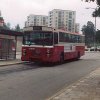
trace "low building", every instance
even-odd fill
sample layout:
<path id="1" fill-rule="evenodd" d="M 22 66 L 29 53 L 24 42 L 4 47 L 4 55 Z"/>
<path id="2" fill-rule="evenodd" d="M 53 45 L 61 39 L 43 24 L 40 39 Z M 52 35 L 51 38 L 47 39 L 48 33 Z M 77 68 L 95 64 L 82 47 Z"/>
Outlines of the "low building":
<path id="1" fill-rule="evenodd" d="M 21 48 L 22 44 L 23 33 L 22 32 L 18 32 L 10 30 L 0 29 L 0 59 L 7 59 L 5 60 L 10 59 L 16 59 L 16 52 L 21 52 Z"/>
<path id="2" fill-rule="evenodd" d="M 31 14 L 27 17 L 27 21 L 25 23 L 25 27 L 32 26 L 47 26 L 48 24 L 48 16 L 42 15 L 37 15 Z"/>

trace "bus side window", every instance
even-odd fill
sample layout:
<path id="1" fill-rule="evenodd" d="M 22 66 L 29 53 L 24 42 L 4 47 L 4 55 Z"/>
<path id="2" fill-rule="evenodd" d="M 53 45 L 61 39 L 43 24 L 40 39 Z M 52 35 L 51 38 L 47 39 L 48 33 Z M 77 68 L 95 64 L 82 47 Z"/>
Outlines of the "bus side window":
<path id="1" fill-rule="evenodd" d="M 74 40 L 76 44 L 77 42 L 77 35 L 74 35 Z"/>
<path id="2" fill-rule="evenodd" d="M 70 36 L 70 42 L 73 42 L 73 37 L 71 33 Z"/>
<path id="3" fill-rule="evenodd" d="M 69 42 L 69 34 L 67 33 L 65 33 L 65 42 Z"/>
<path id="4" fill-rule="evenodd" d="M 58 44 L 58 33 L 54 33 L 54 44 Z"/>
<path id="5" fill-rule="evenodd" d="M 85 37 L 83 35 L 82 37 L 82 43 L 86 42 L 85 41 Z"/>
<path id="6" fill-rule="evenodd" d="M 64 34 L 61 32 L 59 32 L 59 42 L 64 42 Z"/>
<path id="7" fill-rule="evenodd" d="M 0 39 L 0 49 L 2 49 L 2 39 Z"/>
<path id="8" fill-rule="evenodd" d="M 82 37 L 78 36 L 79 40 L 79 43 L 81 43 L 81 38 Z"/>

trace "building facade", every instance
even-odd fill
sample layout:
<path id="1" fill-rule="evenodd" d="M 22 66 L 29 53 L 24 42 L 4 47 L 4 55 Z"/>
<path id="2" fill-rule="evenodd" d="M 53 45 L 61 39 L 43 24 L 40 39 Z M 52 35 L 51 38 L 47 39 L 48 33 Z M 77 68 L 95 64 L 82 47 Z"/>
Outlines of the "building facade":
<path id="1" fill-rule="evenodd" d="M 75 26 L 76 12 L 75 11 L 65 10 L 55 9 L 51 11 L 50 10 L 48 17 L 48 26 L 51 27 L 58 28 L 59 29 L 63 29 L 71 32 L 75 32 Z"/>
<path id="2" fill-rule="evenodd" d="M 23 37 L 23 33 L 10 30 L 0 29 L 0 60 L 4 59 L 2 60 L 12 59 L 16 59 L 16 54 L 17 52 L 21 52 L 22 43 Z"/>
<path id="3" fill-rule="evenodd" d="M 80 27 L 80 25 L 81 24 L 77 23 L 75 25 L 75 33 L 79 33 L 80 29 L 79 31 Z"/>
<path id="4" fill-rule="evenodd" d="M 48 26 L 48 16 L 42 15 L 36 15 L 32 14 L 27 17 L 27 21 L 25 23 L 25 27 L 32 26 Z"/>

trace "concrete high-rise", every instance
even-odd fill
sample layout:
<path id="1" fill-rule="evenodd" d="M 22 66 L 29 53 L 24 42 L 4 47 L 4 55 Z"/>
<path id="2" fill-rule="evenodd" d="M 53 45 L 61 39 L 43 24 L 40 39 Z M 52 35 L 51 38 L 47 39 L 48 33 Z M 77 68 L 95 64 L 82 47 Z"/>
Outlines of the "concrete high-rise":
<path id="1" fill-rule="evenodd" d="M 80 29 L 79 31 L 80 27 L 80 25 L 81 24 L 77 23 L 75 25 L 75 33 L 79 33 Z"/>
<path id="2" fill-rule="evenodd" d="M 50 10 L 48 17 L 48 26 L 51 27 L 52 27 L 65 30 L 72 32 L 75 32 L 75 26 L 76 12 L 75 11 L 65 10 L 55 9 L 51 11 Z"/>
<path id="3" fill-rule="evenodd" d="M 32 26 L 48 26 L 48 16 L 42 15 L 36 15 L 32 14 L 27 17 L 27 21 L 25 23 L 25 27 Z"/>

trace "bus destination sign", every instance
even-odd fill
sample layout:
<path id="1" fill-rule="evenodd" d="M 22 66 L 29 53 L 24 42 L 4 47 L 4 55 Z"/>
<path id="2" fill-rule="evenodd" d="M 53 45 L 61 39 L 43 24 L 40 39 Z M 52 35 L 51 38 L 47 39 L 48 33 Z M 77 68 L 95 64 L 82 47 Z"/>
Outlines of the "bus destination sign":
<path id="1" fill-rule="evenodd" d="M 42 26 L 33 26 L 33 30 L 42 30 Z"/>
<path id="2" fill-rule="evenodd" d="M 51 27 L 41 26 L 30 26 L 28 27 L 24 27 L 24 31 L 52 31 L 52 28 Z"/>

